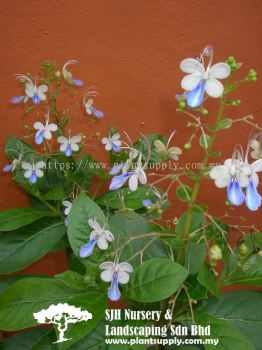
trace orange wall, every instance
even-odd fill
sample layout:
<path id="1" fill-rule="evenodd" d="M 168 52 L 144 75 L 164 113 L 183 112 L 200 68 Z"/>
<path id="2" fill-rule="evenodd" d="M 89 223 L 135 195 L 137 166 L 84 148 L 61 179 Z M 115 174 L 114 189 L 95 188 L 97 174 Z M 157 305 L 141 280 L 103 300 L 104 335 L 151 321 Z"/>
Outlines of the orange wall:
<path id="1" fill-rule="evenodd" d="M 262 63 L 261 36 L 262 4 L 260 0 L 181 1 L 169 0 L 73 0 L 10 0 L 1 2 L 1 12 L 2 16 L 0 37 L 1 41 L 1 119 L 0 142 L 2 147 L 8 135 L 24 135 L 23 124 L 37 119 L 36 115 L 29 118 L 23 117 L 21 108 L 7 105 L 9 99 L 20 91 L 13 74 L 37 70 L 41 62 L 45 59 L 55 60 L 61 64 L 70 59 L 78 59 L 81 63 L 74 69 L 75 75 L 89 83 L 95 84 L 100 93 L 99 105 L 106 115 L 103 121 L 93 124 L 87 123 L 81 115 L 77 116 L 73 129 L 77 131 L 100 131 L 105 134 L 109 124 L 125 130 L 134 138 L 140 131 L 147 133 L 159 132 L 168 135 L 174 128 L 178 130 L 175 143 L 182 146 L 189 135 L 184 116 L 176 114 L 173 95 L 181 91 L 180 84 L 182 73 L 178 70 L 181 59 L 198 54 L 206 44 L 212 44 L 215 48 L 215 61 L 222 61 L 229 55 L 233 55 L 240 61 L 245 63 L 243 71 L 253 66 L 261 75 Z M 229 108 L 226 116 L 236 118 L 249 114 L 254 112 L 261 123 L 262 110 L 262 79 L 255 84 L 246 84 L 234 96 L 244 101 L 240 108 Z M 25 196 L 11 181 L 8 175 L 1 175 L 1 208 L 16 207 L 27 204 Z M 222 149 L 224 157 L 229 157 L 235 144 L 242 143 L 244 147 L 250 131 L 250 127 L 240 126 L 233 130 L 227 130 L 217 143 Z M 218 215 L 223 215 L 225 191 L 216 189 L 212 183 L 206 183 L 202 189 L 201 201 L 209 201 L 211 211 Z M 250 223 L 260 224 L 261 212 L 251 213 L 244 209 L 235 210 L 234 215 L 247 214 Z M 195 149 L 186 154 L 186 158 L 199 162 L 201 150 Z M 214 120 L 218 101 L 210 101 L 210 114 L 205 120 Z M 184 208 L 181 204 L 176 204 L 169 212 L 169 216 L 174 216 Z M 1 152 L 0 157 L 1 166 L 6 160 Z"/>

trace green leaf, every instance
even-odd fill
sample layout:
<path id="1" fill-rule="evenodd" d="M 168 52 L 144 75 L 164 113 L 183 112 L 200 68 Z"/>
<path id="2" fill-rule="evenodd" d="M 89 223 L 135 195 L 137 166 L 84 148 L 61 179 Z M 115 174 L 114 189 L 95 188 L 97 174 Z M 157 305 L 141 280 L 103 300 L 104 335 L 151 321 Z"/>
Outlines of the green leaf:
<path id="1" fill-rule="evenodd" d="M 104 312 L 107 306 L 107 300 L 106 295 L 99 292 L 89 292 L 84 296 L 77 296 L 73 298 L 68 302 L 69 304 L 77 307 L 81 307 L 81 309 L 86 310 L 92 313 L 92 319 L 85 322 L 79 322 L 74 324 L 70 324 L 66 333 L 66 337 L 70 339 L 66 342 L 59 344 L 59 349 L 63 350 L 67 348 L 91 332 L 93 328 L 97 325 L 104 315 Z"/>
<path id="2" fill-rule="evenodd" d="M 216 283 L 214 273 L 210 266 L 209 266 L 206 264 L 204 264 L 198 274 L 197 278 L 200 284 L 204 286 L 207 290 L 213 294 L 213 295 L 218 296 L 220 295 L 220 292 Z"/>
<path id="3" fill-rule="evenodd" d="M 194 236 L 198 239 L 201 235 L 203 231 L 202 227 L 203 225 L 203 214 L 199 212 L 193 212 L 192 214 L 192 218 L 190 232 L 198 233 L 199 234 Z M 176 232 L 180 235 L 182 235 L 184 233 L 184 229 L 187 216 L 187 211 L 180 216 L 180 217 L 176 226 Z"/>
<path id="4" fill-rule="evenodd" d="M 199 143 L 202 148 L 207 149 L 209 146 L 211 139 L 211 137 L 207 134 L 203 135 L 201 135 L 199 139 Z"/>
<path id="5" fill-rule="evenodd" d="M 104 224 L 106 229 L 110 230 L 105 216 L 103 212 L 97 204 L 83 192 L 77 197 L 77 198 L 74 202 L 69 214 L 68 219 L 68 234 L 69 242 L 76 256 L 79 257 L 79 253 L 80 247 L 88 242 L 92 228 L 88 224 L 88 220 L 91 218 L 95 218 L 102 228 Z M 88 263 L 89 258 L 80 260 L 84 263 Z M 96 256 L 97 249 L 95 249 L 94 256 Z"/>
<path id="6" fill-rule="evenodd" d="M 46 329 L 41 328 L 43 329 L 30 329 L 12 336 L 10 336 L 4 339 L 4 341 L 0 343 L 0 350 L 28 350 L 42 337 L 50 330 Z"/>
<path id="7" fill-rule="evenodd" d="M 27 275 L 18 274 L 20 275 L 10 276 L 9 276 L 5 278 L 0 279 L 0 294 L 2 293 L 15 282 L 21 279 L 32 277 L 37 277 L 34 275 L 25 274 Z"/>
<path id="8" fill-rule="evenodd" d="M 192 188 L 186 185 L 179 185 L 176 190 L 176 195 L 179 200 L 186 202 L 190 201 L 192 194 Z"/>
<path id="9" fill-rule="evenodd" d="M 48 216 L 53 216 L 55 215 L 51 212 L 47 210 L 31 207 L 33 208 L 24 208 L 8 209 L 0 212 L 0 231 L 10 231 L 15 230 L 21 227 L 29 224 L 43 217 Z"/>
<path id="10" fill-rule="evenodd" d="M 197 243 L 193 241 L 188 241 L 185 252 L 186 256 L 186 258 L 184 267 L 189 271 L 189 274 L 197 274 L 202 266 L 204 262 L 206 254 L 206 243 Z"/>
<path id="11" fill-rule="evenodd" d="M 63 200 L 65 197 L 65 192 L 63 188 L 64 187 L 55 187 L 53 188 L 47 192 L 43 194 L 41 194 L 41 198 L 45 200 Z"/>
<path id="12" fill-rule="evenodd" d="M 89 276 L 84 276 L 79 273 L 75 271 L 66 271 L 64 272 L 54 276 L 69 287 L 75 289 L 84 290 L 88 287 L 96 285 L 94 280 L 89 278 Z"/>
<path id="13" fill-rule="evenodd" d="M 256 350 L 246 337 L 240 332 L 237 328 L 233 327 L 223 320 L 218 319 L 203 312 L 198 311 L 195 314 L 196 323 L 203 326 L 210 326 L 211 330 L 211 336 L 202 336 L 203 339 L 219 339 L 218 348 L 220 350 L 227 350 L 231 349 L 244 350 Z M 207 350 L 214 350 L 216 347 L 213 345 L 207 345 L 206 343 L 205 348 Z"/>
<path id="14" fill-rule="evenodd" d="M 116 237 L 118 237 L 120 246 L 122 246 L 121 259 L 125 261 L 133 257 L 136 253 L 136 257 L 132 259 L 130 263 L 134 266 L 140 265 L 141 257 L 139 253 L 143 250 L 143 261 L 150 259 L 155 256 L 162 257 L 167 257 L 167 253 L 163 243 L 160 239 L 155 236 L 142 237 L 151 232 L 151 227 L 145 218 L 140 215 L 133 212 L 126 215 L 122 213 L 117 213 L 111 216 L 109 223 Z M 138 240 L 134 238 L 139 237 Z"/>
<path id="15" fill-rule="evenodd" d="M 218 125 L 219 129 L 227 129 L 231 127 L 232 125 L 232 121 L 233 123 L 232 119 L 228 118 L 227 118 L 220 120 L 220 121 Z"/>
<path id="16" fill-rule="evenodd" d="M 209 298 L 201 307 L 201 311 L 217 318 L 224 322 L 228 322 L 230 325 L 239 329 L 241 333 L 247 337 L 257 350 L 260 348 L 262 343 L 262 291 L 249 291 L 244 291 L 232 292 L 224 294 L 219 298 Z"/>
<path id="17" fill-rule="evenodd" d="M 27 266 L 33 262 L 39 259 L 51 250 L 56 243 L 61 239 L 65 232 L 65 225 L 55 219 L 48 219 L 41 219 L 35 223 L 25 226 L 17 230 L 0 235 L 0 273 L 6 274 L 17 271 Z"/>
<path id="18" fill-rule="evenodd" d="M 136 210 L 142 208 L 144 199 L 151 199 L 153 202 L 157 197 L 151 192 L 149 188 L 145 186 L 141 186 L 134 192 L 130 191 L 129 187 L 124 187 L 118 190 L 111 191 L 107 192 L 96 199 L 96 203 L 102 206 L 111 207 L 109 208 L 119 209 L 124 207 Z"/>
<path id="19" fill-rule="evenodd" d="M 11 285 L 0 297 L 0 303 L 1 307 L 0 312 L 0 329 L 7 331 L 13 331 L 37 325 L 37 323 L 32 314 L 41 310 L 48 307 L 52 304 L 67 302 L 72 297 L 79 294 L 85 294 L 84 292 L 72 289 L 68 287 L 63 283 L 53 278 L 26 278 L 18 281 Z"/>
<path id="20" fill-rule="evenodd" d="M 159 301 L 168 297 L 175 293 L 179 287 L 183 284 L 188 275 L 188 271 L 180 265 L 168 259 L 162 258 L 153 258 L 136 268 L 134 272 L 131 274 L 129 283 L 125 288 L 125 295 L 127 298 L 142 302 L 152 302 Z"/>

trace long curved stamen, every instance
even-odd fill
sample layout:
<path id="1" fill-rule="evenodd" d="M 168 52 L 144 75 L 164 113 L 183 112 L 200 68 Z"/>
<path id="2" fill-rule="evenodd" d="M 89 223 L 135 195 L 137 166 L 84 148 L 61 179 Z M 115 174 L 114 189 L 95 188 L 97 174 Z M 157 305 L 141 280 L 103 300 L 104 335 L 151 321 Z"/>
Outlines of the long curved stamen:
<path id="1" fill-rule="evenodd" d="M 213 59 L 214 51 L 213 47 L 211 45 L 207 45 L 203 50 L 201 54 L 197 57 L 197 59 L 204 67 L 204 56 L 210 57 L 206 68 L 206 72 L 208 72 L 210 70 L 212 63 Z"/>

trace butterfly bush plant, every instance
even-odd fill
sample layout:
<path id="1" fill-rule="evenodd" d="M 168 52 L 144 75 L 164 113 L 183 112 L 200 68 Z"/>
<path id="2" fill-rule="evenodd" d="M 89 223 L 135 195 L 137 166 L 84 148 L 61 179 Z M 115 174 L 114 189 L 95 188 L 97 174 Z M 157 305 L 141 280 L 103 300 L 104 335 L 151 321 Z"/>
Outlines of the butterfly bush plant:
<path id="1" fill-rule="evenodd" d="M 3 167 L 4 176 L 8 176 L 27 193 L 31 207 L 4 210 L 0 214 L 0 273 L 5 276 L 0 282 L 0 330 L 23 332 L 7 339 L 3 344 L 13 349 L 12 344 L 26 343 L 27 349 L 43 349 L 55 342 L 57 329 L 38 329 L 33 314 L 56 303 L 68 303 L 93 312 L 92 321 L 72 324 L 67 331 L 67 343 L 52 345 L 52 349 L 114 349 L 105 343 L 105 308 L 119 306 L 136 311 L 160 310 L 160 320 L 114 320 L 109 325 L 120 326 L 160 326 L 166 328 L 167 336 L 152 336 L 152 349 L 178 349 L 160 344 L 164 337 L 174 338 L 171 331 L 173 325 L 192 325 L 211 326 L 211 335 L 199 334 L 200 342 L 190 349 L 214 349 L 208 342 L 210 337 L 219 339 L 218 349 L 255 350 L 261 347 L 262 297 L 258 289 L 262 284 L 262 235 L 254 225 L 249 226 L 243 217 L 234 216 L 234 207 L 243 206 L 247 216 L 251 211 L 260 211 L 259 174 L 262 170 L 261 129 L 252 115 L 229 118 L 229 112 L 241 102 L 230 97 L 242 84 L 257 81 L 256 71 L 250 69 L 244 78 L 239 78 L 241 65 L 231 56 L 225 62 L 213 63 L 213 47 L 207 46 L 199 56 L 182 60 L 180 68 L 184 75 L 181 82 L 182 92 L 176 95 L 177 113 L 183 113 L 188 120 L 187 128 L 193 131 L 184 145 L 177 145 L 174 130 L 169 137 L 157 134 L 138 136 L 138 140 L 132 141 L 127 132 L 119 132 L 111 127 L 99 144 L 109 156 L 108 166 L 103 166 L 92 157 L 84 133 L 88 128 L 87 119 L 95 121 L 105 116 L 99 108 L 98 92 L 93 88 L 86 86 L 82 80 L 76 79 L 70 70 L 77 61 L 71 60 L 60 69 L 53 62 L 44 62 L 38 74 L 17 74 L 17 95 L 9 101 L 35 118 L 35 122 L 26 126 L 28 133 L 24 138 L 9 137 L 5 145 L 5 153 L 8 161 Z M 52 277 L 17 272 L 49 253 L 64 251 L 68 262 L 68 270 Z M 250 135 L 243 145 L 235 145 L 232 137 L 231 148 L 225 154 L 218 151 L 217 136 L 236 124 L 241 122 L 250 126 Z M 220 190 L 224 193 L 225 211 L 219 218 L 212 213 L 212 197 L 207 204 L 199 201 L 199 191 L 209 183 L 214 199 Z M 83 124 L 82 132 L 71 132 L 72 113 L 64 107 L 60 95 L 69 94 L 76 102 Z M 193 159 L 193 147 L 202 147 L 203 157 L 197 160 L 202 166 L 197 170 L 179 163 L 185 152 L 191 151 Z M 173 192 L 184 207 L 184 212 L 179 218 L 175 203 L 172 207 L 172 219 L 164 212 L 170 205 L 170 196 Z M 241 291 L 223 292 L 224 287 L 238 284 L 247 286 Z M 216 99 L 217 111 L 208 109 L 210 99 Z M 141 345 L 121 347 L 127 349 L 145 349 L 150 346 Z M 186 339 L 193 340 L 190 331 Z M 190 348 L 180 345 L 181 350 Z M 165 314 L 171 315 L 167 321 Z"/>

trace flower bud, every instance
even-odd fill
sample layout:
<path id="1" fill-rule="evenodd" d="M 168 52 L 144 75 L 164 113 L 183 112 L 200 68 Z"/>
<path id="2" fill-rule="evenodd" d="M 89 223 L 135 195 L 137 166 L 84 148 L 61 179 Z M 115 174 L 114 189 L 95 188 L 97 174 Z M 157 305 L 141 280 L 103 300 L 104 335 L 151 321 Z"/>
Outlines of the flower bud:
<path id="1" fill-rule="evenodd" d="M 227 63 L 230 64 L 235 63 L 235 58 L 233 56 L 229 56 L 227 60 Z"/>
<path id="2" fill-rule="evenodd" d="M 61 76 L 61 72 L 59 70 L 55 72 L 55 76 L 58 80 Z"/>
<path id="3" fill-rule="evenodd" d="M 189 142 L 188 141 L 185 145 L 184 143 L 184 147 L 187 151 L 188 150 L 192 147 L 192 144 Z"/>
<path id="4" fill-rule="evenodd" d="M 208 110 L 204 108 L 201 108 L 201 114 L 204 115 L 208 115 Z"/>
<path id="5" fill-rule="evenodd" d="M 181 100 L 178 102 L 179 106 L 180 109 L 184 109 L 186 106 L 186 105 L 185 101 Z"/>
<path id="6" fill-rule="evenodd" d="M 222 259 L 222 252 L 219 246 L 217 245 L 213 245 L 210 249 L 210 257 L 211 261 L 218 261 Z"/>

